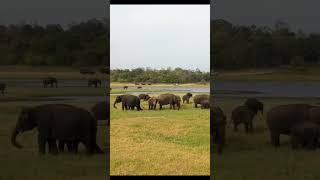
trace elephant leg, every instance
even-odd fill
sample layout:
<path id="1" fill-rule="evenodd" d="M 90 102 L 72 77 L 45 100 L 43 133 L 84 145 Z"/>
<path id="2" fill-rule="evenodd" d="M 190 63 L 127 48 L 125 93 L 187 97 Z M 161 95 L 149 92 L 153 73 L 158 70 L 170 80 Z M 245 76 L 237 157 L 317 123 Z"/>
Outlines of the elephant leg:
<path id="1" fill-rule="evenodd" d="M 245 132 L 248 133 L 249 133 L 249 123 L 244 123 L 245 128 Z"/>
<path id="2" fill-rule="evenodd" d="M 42 136 L 40 135 L 42 134 L 38 134 L 38 145 L 39 153 L 41 154 L 45 154 L 46 146 L 46 138 Z"/>
<path id="3" fill-rule="evenodd" d="M 122 110 L 124 111 L 125 106 L 126 105 L 122 104 Z M 127 111 L 127 106 L 126 109 Z"/>
<path id="4" fill-rule="evenodd" d="M 73 150 L 73 143 L 75 142 L 71 141 L 67 141 L 66 143 L 68 151 L 69 152 L 73 152 L 74 148 Z"/>
<path id="5" fill-rule="evenodd" d="M 59 151 L 62 152 L 64 151 L 65 141 L 63 140 L 59 140 L 58 147 L 59 147 Z"/>
<path id="6" fill-rule="evenodd" d="M 160 103 L 159 108 L 161 111 L 162 109 L 162 105 Z"/>
<path id="7" fill-rule="evenodd" d="M 198 107 L 197 104 L 196 102 L 194 107 L 197 108 Z"/>
<path id="8" fill-rule="evenodd" d="M 56 144 L 56 140 L 54 139 L 48 139 L 47 142 L 48 140 L 49 149 L 49 153 L 55 155 L 59 153 L 57 152 L 59 152 Z"/>

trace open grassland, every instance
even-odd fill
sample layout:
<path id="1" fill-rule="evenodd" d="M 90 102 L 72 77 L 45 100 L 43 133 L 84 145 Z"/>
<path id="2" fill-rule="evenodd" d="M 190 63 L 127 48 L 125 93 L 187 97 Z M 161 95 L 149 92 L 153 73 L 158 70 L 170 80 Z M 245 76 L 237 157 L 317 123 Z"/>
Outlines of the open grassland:
<path id="1" fill-rule="evenodd" d="M 290 144 L 290 139 L 286 136 L 281 136 L 281 146 L 278 150 L 271 146 L 269 135 L 265 120 L 266 118 L 266 113 L 271 108 L 277 105 L 295 103 L 303 103 L 318 104 L 320 101 L 319 99 L 260 99 L 265 105 L 265 112 L 262 117 L 260 112 L 258 118 L 254 120 L 254 130 L 253 134 L 245 134 L 244 127 L 240 125 L 238 132 L 233 132 L 233 126 L 227 127 L 227 135 L 226 142 L 227 144 L 222 155 L 217 155 L 216 151 L 212 154 L 213 160 L 211 167 L 214 173 L 211 179 L 221 179 L 262 180 L 313 180 L 320 179 L 319 163 L 320 161 L 319 150 L 313 152 L 304 150 L 292 151 Z M 229 122 L 230 120 L 232 109 L 241 104 L 245 101 L 245 99 L 217 98 L 216 102 L 225 112 Z"/>
<path id="2" fill-rule="evenodd" d="M 110 151 L 110 170 L 111 175 L 209 175 L 210 171 L 210 161 L 209 110 L 197 108 L 193 108 L 193 104 L 183 104 L 180 110 L 170 110 L 169 106 L 165 106 L 161 112 L 157 106 L 157 110 L 148 110 L 147 102 L 142 101 L 142 111 L 131 110 L 125 111 L 121 111 L 121 104 L 118 104 L 118 109 L 111 108 Z M 115 98 L 115 94 L 111 96 L 111 107 Z M 174 93 L 182 97 L 182 93 Z M 152 94 L 149 96 L 156 96 L 160 94 Z"/>
<path id="3" fill-rule="evenodd" d="M 65 152 L 56 156 L 48 154 L 41 156 L 38 154 L 37 135 L 37 129 L 19 135 L 17 139 L 24 147 L 23 149 L 17 149 L 12 146 L 10 142 L 10 138 L 11 132 L 15 125 L 21 106 L 32 106 L 40 103 L 10 102 L 1 102 L 0 105 L 0 167 L 0 179 L 5 179 L 18 180 L 22 179 L 27 180 L 49 179 L 56 180 L 84 179 L 88 180 L 95 179 L 106 179 L 107 170 L 107 155 L 94 155 L 90 157 L 85 154 L 85 148 L 80 144 L 80 153 L 76 155 Z M 99 122 L 97 137 L 97 142 L 102 149 L 106 152 L 108 151 L 107 146 L 107 129 L 104 122 Z M 93 105 L 90 103 L 74 103 L 74 105 L 88 109 Z"/>
<path id="4" fill-rule="evenodd" d="M 112 82 L 110 86 L 112 87 L 110 88 L 123 88 L 124 86 L 128 86 L 130 90 L 130 88 L 138 89 L 136 88 L 139 86 L 141 86 L 143 91 L 143 89 L 144 87 L 149 88 L 149 87 L 158 88 L 205 88 L 210 87 L 210 84 L 208 83 L 203 84 L 199 83 L 191 83 L 181 84 L 175 85 L 174 83 L 168 84 L 170 83 L 159 83 L 148 85 L 149 84 L 143 85 L 136 85 L 133 83 L 126 83 Z"/>
<path id="5" fill-rule="evenodd" d="M 224 80 L 237 81 L 319 81 L 320 79 L 320 66 L 307 66 L 305 67 L 300 67 L 294 68 L 290 67 L 286 67 L 271 69 L 250 69 L 223 71 L 225 70 L 217 71 L 219 75 L 215 75 L 213 78 L 220 81 Z"/>

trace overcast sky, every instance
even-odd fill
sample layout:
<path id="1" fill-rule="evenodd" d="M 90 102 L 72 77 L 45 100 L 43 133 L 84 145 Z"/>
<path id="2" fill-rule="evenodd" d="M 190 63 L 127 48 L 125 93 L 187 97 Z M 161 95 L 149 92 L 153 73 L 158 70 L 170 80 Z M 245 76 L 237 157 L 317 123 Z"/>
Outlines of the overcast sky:
<path id="1" fill-rule="evenodd" d="M 320 23 L 318 23 L 320 18 L 320 1 L 316 0 L 214 0 L 212 11 L 213 11 L 213 17 L 218 19 L 222 18 L 236 24 L 242 24 L 249 25 L 253 24 L 262 25 L 273 26 L 276 20 L 284 20 L 291 26 L 294 31 L 300 29 L 307 33 L 314 32 L 320 33 Z"/>
<path id="2" fill-rule="evenodd" d="M 108 5 L 106 0 L 1 0 L 0 9 L 0 24 L 16 24 L 24 21 L 28 22 L 35 21 L 42 25 L 51 24 L 60 24 L 65 25 L 69 24 L 73 22 L 79 22 L 87 20 L 93 18 L 104 18 L 108 16 Z"/>
<path id="3" fill-rule="evenodd" d="M 210 63 L 210 5 L 110 5 L 110 49 L 110 59 L 111 69 L 119 68 L 124 69 L 130 69 L 140 67 L 147 67 L 159 69 L 170 67 L 174 68 L 177 67 L 194 70 L 197 68 L 203 71 L 209 71 Z"/>

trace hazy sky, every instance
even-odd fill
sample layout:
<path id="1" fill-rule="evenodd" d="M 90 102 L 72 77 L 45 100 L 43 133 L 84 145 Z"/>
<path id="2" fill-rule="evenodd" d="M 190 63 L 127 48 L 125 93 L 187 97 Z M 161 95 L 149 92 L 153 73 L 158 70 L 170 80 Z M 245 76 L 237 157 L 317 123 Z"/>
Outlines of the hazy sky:
<path id="1" fill-rule="evenodd" d="M 159 69 L 170 67 L 174 68 L 177 67 L 194 70 L 198 68 L 203 71 L 209 71 L 210 63 L 210 5 L 110 5 L 110 44 L 111 42 L 110 59 L 111 69 L 120 68 L 126 68 L 130 69 L 140 67 L 147 67 Z"/>
<path id="2" fill-rule="evenodd" d="M 78 22 L 93 18 L 103 18 L 109 15 L 108 11 L 109 11 L 107 2 L 110 1 L 102 0 L 1 0 L 0 11 L 0 24 L 16 24 L 24 21 L 28 22 L 33 21 L 37 21 L 40 25 L 49 24 L 59 24 L 66 25 L 72 22 Z"/>
<path id="3" fill-rule="evenodd" d="M 222 18 L 236 24 L 244 24 L 248 25 L 255 24 L 262 25 L 273 26 L 276 20 L 284 20 L 291 26 L 293 30 L 301 29 L 305 32 L 315 32 L 320 33 L 320 23 L 318 23 L 320 17 L 320 13 L 319 9 L 320 5 L 320 1 L 314 0 L 240 0 L 214 0 L 212 6 L 213 18 Z"/>

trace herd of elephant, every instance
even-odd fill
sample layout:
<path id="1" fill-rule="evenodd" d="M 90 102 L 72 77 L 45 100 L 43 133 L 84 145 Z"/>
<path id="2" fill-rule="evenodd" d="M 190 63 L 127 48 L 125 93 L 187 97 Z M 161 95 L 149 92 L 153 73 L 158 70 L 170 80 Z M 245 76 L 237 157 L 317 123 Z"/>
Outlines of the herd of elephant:
<path id="1" fill-rule="evenodd" d="M 97 103 L 91 108 L 91 112 L 82 108 L 65 104 L 46 104 L 33 107 L 23 108 L 18 117 L 18 120 L 12 133 L 11 138 L 11 143 L 17 148 L 23 148 L 16 140 L 19 133 L 22 133 L 37 128 L 38 132 L 38 148 L 40 154 L 46 154 L 46 144 L 48 144 L 48 152 L 51 154 L 57 154 L 64 151 L 65 144 L 69 152 L 76 153 L 78 152 L 78 146 L 80 142 L 85 146 L 88 154 L 91 155 L 95 153 L 99 154 L 103 153 L 102 149 L 98 146 L 96 141 L 97 127 L 97 120 L 107 120 L 107 126 L 110 126 L 109 113 L 109 108 L 110 106 L 108 100 L 106 101 Z M 56 141 L 59 141 L 57 147 Z"/>
<path id="2" fill-rule="evenodd" d="M 43 82 L 43 87 L 45 88 L 49 87 L 53 87 L 58 88 L 58 82 L 57 78 L 53 77 L 47 77 L 43 79 L 42 84 Z M 89 79 L 88 80 L 88 87 L 93 87 L 97 88 L 99 84 L 99 87 L 101 87 L 101 80 L 97 78 L 91 78 Z M 0 91 L 3 96 L 5 93 L 5 92 L 7 85 L 4 83 L 0 83 Z"/>
<path id="3" fill-rule="evenodd" d="M 117 109 L 116 104 L 118 103 L 122 103 L 122 110 L 133 110 L 136 108 L 137 111 L 142 110 L 141 106 L 140 105 L 140 101 L 143 100 L 148 102 L 149 110 L 156 110 L 156 107 L 158 103 L 159 105 L 159 109 L 162 110 L 164 105 L 169 105 L 171 110 L 172 109 L 176 110 L 175 109 L 179 110 L 181 107 L 181 97 L 177 95 L 169 93 L 165 93 L 167 94 L 162 94 L 156 97 L 151 97 L 147 94 L 141 94 L 137 96 L 128 94 L 116 96 L 113 106 Z M 193 98 L 194 107 L 197 108 L 199 103 L 201 106 L 201 108 L 205 109 L 209 109 L 210 107 L 210 95 L 205 94 L 201 94 L 199 95 L 195 95 Z M 183 103 L 189 103 L 190 98 L 192 97 L 192 93 L 187 93 L 182 97 Z"/>
<path id="4" fill-rule="evenodd" d="M 320 127 L 320 107 L 307 104 L 289 104 L 285 105 L 281 105 L 274 107 L 268 111 L 266 121 L 267 126 L 270 134 L 271 144 L 276 147 L 280 147 L 280 135 L 287 135 L 291 137 L 291 145 L 293 149 L 302 148 L 310 150 L 314 150 L 319 147 Z M 253 120 L 259 111 L 263 114 L 264 104 L 255 98 L 248 98 L 244 104 L 233 109 L 230 122 L 234 125 L 233 131 L 237 131 L 238 124 L 243 124 L 245 128 L 245 132 L 249 133 L 253 131 Z M 226 132 L 227 118 L 222 109 L 217 106 L 213 106 L 210 113 L 211 119 L 210 133 L 213 143 L 217 144 L 218 153 L 222 153 L 223 148 L 226 140 Z"/>

